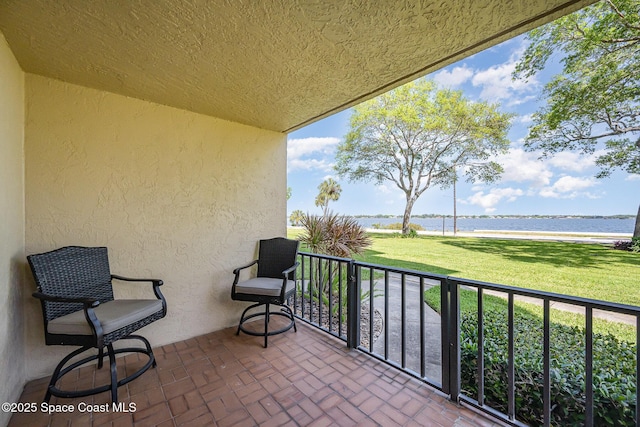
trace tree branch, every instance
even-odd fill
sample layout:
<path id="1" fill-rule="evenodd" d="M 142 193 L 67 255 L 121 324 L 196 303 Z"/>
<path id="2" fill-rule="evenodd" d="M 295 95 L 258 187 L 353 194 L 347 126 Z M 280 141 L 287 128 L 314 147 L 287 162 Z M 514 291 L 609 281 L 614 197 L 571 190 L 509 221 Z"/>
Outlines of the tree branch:
<path id="1" fill-rule="evenodd" d="M 640 30 L 640 27 L 636 26 L 630 25 L 627 20 L 626 17 L 611 0 L 606 0 L 606 2 L 609 6 L 614 12 L 616 14 L 620 17 L 625 27 L 636 30 Z M 638 40 L 638 37 L 634 39 Z"/>

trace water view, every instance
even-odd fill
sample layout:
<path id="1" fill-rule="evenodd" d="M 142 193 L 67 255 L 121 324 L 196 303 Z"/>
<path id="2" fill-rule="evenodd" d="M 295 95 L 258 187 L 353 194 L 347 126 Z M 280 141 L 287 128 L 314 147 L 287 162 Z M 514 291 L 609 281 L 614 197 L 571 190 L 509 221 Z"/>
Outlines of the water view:
<path id="1" fill-rule="evenodd" d="M 636 218 L 586 218 L 577 218 L 573 217 L 565 218 L 560 217 L 540 218 L 474 218 L 458 217 L 457 222 L 457 231 L 498 230 L 521 231 L 542 231 L 588 233 L 617 233 L 632 234 Z M 412 218 L 411 222 L 417 224 L 430 231 L 443 231 L 443 217 L 431 217 L 429 218 Z M 358 222 L 365 227 L 371 228 L 376 224 L 386 225 L 402 222 L 402 218 L 372 217 L 358 217 Z M 448 232 L 453 231 L 453 217 L 444 217 L 444 230 Z"/>

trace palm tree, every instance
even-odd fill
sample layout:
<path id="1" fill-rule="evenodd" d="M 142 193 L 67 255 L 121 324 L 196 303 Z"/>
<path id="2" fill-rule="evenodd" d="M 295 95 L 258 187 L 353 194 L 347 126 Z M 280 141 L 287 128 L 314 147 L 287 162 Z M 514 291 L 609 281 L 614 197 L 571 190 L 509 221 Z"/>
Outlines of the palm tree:
<path id="1" fill-rule="evenodd" d="M 319 193 L 315 200 L 315 205 L 323 208 L 323 216 L 326 217 L 328 212 L 328 206 L 330 201 L 336 201 L 339 199 L 341 192 L 341 187 L 333 178 L 328 178 L 318 186 Z"/>
<path id="2" fill-rule="evenodd" d="M 290 215 L 289 219 L 290 223 L 292 226 L 296 226 L 300 225 L 305 215 L 303 211 L 301 210 L 294 210 Z"/>

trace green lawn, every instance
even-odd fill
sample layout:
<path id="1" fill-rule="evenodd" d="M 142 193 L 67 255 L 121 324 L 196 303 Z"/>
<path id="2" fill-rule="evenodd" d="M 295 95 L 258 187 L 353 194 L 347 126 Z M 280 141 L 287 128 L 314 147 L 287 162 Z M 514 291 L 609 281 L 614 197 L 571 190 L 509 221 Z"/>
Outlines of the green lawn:
<path id="1" fill-rule="evenodd" d="M 542 241 L 445 237 L 424 236 L 412 239 L 405 239 L 386 234 L 372 234 L 373 246 L 357 259 L 367 262 L 435 273 L 488 282 L 633 305 L 640 305 L 640 255 L 628 252 L 617 251 L 601 245 Z"/>

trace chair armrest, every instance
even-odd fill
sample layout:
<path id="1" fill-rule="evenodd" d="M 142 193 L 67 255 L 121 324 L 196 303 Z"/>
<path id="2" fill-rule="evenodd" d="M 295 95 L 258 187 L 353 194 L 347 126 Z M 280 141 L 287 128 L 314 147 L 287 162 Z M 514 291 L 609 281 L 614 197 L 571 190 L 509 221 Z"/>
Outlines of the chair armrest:
<path id="1" fill-rule="evenodd" d="M 81 303 L 84 305 L 83 310 L 87 321 L 96 340 L 96 344 L 98 348 L 102 347 L 103 339 L 103 330 L 100 322 L 96 316 L 94 309 L 100 304 L 100 301 L 92 298 L 74 297 L 63 297 L 48 295 L 41 292 L 34 292 L 32 296 L 42 301 L 44 307 L 44 301 L 66 303 Z M 45 327 L 45 333 L 46 331 L 46 325 Z"/>
<path id="2" fill-rule="evenodd" d="M 81 303 L 88 307 L 95 308 L 100 304 L 99 300 L 93 298 L 75 297 L 64 297 L 48 295 L 41 292 L 35 292 L 31 295 L 34 297 L 41 300 L 50 302 L 73 303 Z"/>
<path id="3" fill-rule="evenodd" d="M 296 270 L 300 263 L 296 261 L 295 264 L 282 272 L 285 277 L 286 277 L 286 275 Z"/>
<path id="4" fill-rule="evenodd" d="M 287 281 L 289 280 L 289 274 L 293 272 L 298 268 L 299 264 L 300 263 L 296 261 L 293 265 L 282 272 L 283 276 L 283 280 L 281 290 L 281 298 L 284 299 L 285 297 L 287 285 Z"/>
<path id="5" fill-rule="evenodd" d="M 161 300 L 163 308 L 163 318 L 166 314 L 167 310 L 167 305 L 166 300 L 164 296 L 160 290 L 159 287 L 163 285 L 163 280 L 158 279 L 138 278 L 131 278 L 112 274 L 110 278 L 123 281 L 134 282 L 151 282 L 153 286 L 153 290 L 155 295 L 157 299 Z"/>
<path id="6" fill-rule="evenodd" d="M 131 278 L 113 274 L 112 273 L 111 278 L 123 281 L 134 282 L 150 282 L 155 286 L 161 286 L 163 285 L 163 281 L 159 279 L 136 278 Z"/>
<path id="7" fill-rule="evenodd" d="M 240 271 L 244 269 L 248 268 L 252 266 L 258 262 L 258 260 L 255 260 L 250 263 L 241 267 L 239 267 L 233 270 L 234 277 L 233 288 L 234 289 L 239 280 Z"/>
<path id="8" fill-rule="evenodd" d="M 258 260 L 255 260 L 250 263 L 241 267 L 239 267 L 233 270 L 233 274 L 236 275 L 242 270 L 252 266 L 258 262 Z"/>

